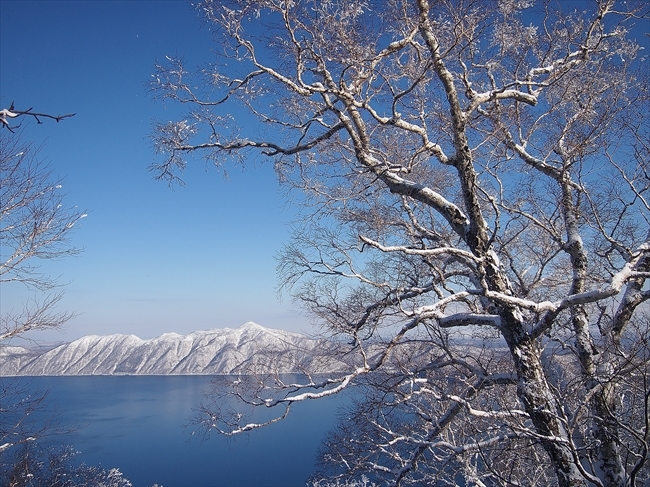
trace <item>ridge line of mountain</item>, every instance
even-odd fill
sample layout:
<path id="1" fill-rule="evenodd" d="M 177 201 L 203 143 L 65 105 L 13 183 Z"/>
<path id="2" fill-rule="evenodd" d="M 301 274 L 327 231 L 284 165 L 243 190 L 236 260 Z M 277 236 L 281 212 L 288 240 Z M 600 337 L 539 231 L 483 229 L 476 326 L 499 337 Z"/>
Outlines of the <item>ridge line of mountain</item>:
<path id="1" fill-rule="evenodd" d="M 11 345 L 0 346 L 0 376 L 116 375 L 225 375 L 241 373 L 267 373 L 272 370 L 282 373 L 295 373 L 313 364 L 326 341 L 311 338 L 295 332 L 265 328 L 253 322 L 247 322 L 239 327 L 196 331 L 185 335 L 169 332 L 153 338 L 144 340 L 134 335 L 117 334 L 104 336 L 88 335 L 46 350 L 37 350 Z M 346 369 L 345 363 L 328 363 L 327 372 Z"/>

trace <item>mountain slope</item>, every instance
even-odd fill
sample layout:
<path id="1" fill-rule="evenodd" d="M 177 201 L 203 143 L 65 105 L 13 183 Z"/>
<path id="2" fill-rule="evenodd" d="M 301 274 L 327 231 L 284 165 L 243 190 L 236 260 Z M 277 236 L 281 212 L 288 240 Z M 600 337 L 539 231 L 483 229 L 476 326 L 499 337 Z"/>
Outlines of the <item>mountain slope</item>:
<path id="1" fill-rule="evenodd" d="M 257 372 L 262 373 L 288 373 L 299 372 L 302 367 L 313 365 L 320 351 L 326 346 L 325 342 L 287 331 L 267 329 L 250 321 L 236 329 L 219 329 L 195 332 L 185 336 L 174 333 L 167 333 L 149 340 L 143 340 L 133 335 L 85 336 L 72 342 L 63 344 L 44 353 L 13 346 L 0 347 L 0 376 L 81 375 L 185 375 L 204 374 L 213 375 Z M 328 364 L 327 371 L 343 370 L 344 364 Z"/>

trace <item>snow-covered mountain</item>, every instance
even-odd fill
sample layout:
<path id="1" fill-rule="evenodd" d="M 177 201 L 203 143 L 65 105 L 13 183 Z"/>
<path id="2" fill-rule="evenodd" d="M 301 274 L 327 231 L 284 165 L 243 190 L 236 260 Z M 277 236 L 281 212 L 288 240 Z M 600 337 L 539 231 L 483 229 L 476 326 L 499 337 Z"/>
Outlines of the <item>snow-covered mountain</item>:
<path id="1" fill-rule="evenodd" d="M 285 373 L 299 372 L 302 367 L 332 370 L 342 370 L 344 364 L 318 363 L 321 350 L 328 346 L 325 342 L 287 331 L 267 329 L 250 321 L 236 329 L 218 329 L 196 332 L 186 335 L 167 333 L 149 340 L 143 340 L 133 335 L 87 336 L 44 352 L 13 346 L 0 347 L 0 376 L 83 375 L 169 375 L 260 373 L 274 372 Z"/>

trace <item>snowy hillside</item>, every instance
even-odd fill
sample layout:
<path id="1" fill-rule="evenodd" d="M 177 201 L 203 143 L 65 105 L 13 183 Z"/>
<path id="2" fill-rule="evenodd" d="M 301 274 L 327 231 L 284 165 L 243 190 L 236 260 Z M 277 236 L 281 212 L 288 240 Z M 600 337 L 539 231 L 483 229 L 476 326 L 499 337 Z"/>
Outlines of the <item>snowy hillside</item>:
<path id="1" fill-rule="evenodd" d="M 325 347 L 325 343 L 299 334 L 286 331 L 268 329 L 250 322 L 235 329 L 219 329 L 195 332 L 185 336 L 174 333 L 167 333 L 149 340 L 143 340 L 133 335 L 87 336 L 42 353 L 15 346 L 0 347 L 0 376 L 81 375 L 160 375 L 225 374 L 259 372 L 291 373 L 300 371 L 301 367 L 322 367 L 317 363 L 319 351 Z M 328 364 L 327 370 L 341 370 L 343 364 Z"/>

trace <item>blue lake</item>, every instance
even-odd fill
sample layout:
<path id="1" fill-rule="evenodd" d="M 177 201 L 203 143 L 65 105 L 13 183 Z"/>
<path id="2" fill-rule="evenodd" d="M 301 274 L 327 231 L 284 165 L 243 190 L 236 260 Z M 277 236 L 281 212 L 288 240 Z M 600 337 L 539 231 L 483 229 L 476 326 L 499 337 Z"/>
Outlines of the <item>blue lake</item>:
<path id="1" fill-rule="evenodd" d="M 326 433 L 335 425 L 337 405 L 342 404 L 343 398 L 332 398 L 295 405 L 287 420 L 230 440 L 217 434 L 203 442 L 191 433 L 191 427 L 186 428 L 205 392 L 210 390 L 210 376 L 80 376 L 76 377 L 42 377 L 28 378 L 33 388 L 48 391 L 49 406 L 58 411 L 60 423 L 80 426 L 79 430 L 58 438 L 57 442 L 69 444 L 81 452 L 76 459 L 89 465 L 100 465 L 106 468 L 119 468 L 135 487 L 150 486 L 157 483 L 166 487 L 279 487 L 304 486 L 314 470 L 317 450 Z"/>

